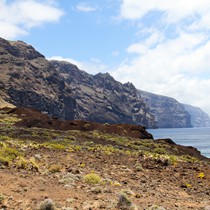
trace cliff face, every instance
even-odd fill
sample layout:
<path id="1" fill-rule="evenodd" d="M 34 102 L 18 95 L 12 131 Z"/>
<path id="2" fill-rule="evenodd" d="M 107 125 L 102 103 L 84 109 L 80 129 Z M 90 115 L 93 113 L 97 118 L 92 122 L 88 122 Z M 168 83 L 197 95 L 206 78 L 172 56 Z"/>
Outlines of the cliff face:
<path id="1" fill-rule="evenodd" d="M 85 119 L 90 121 L 94 121 L 102 123 L 120 123 L 139 124 L 143 125 L 147 127 L 156 127 L 156 123 L 153 116 L 150 112 L 144 101 L 138 96 L 138 92 L 136 88 L 130 83 L 123 84 L 117 81 L 107 73 L 105 74 L 100 73 L 94 76 L 87 73 L 78 69 L 75 65 L 65 62 L 55 61 L 51 61 L 51 64 L 56 68 L 59 73 L 61 78 L 64 80 L 66 85 L 72 92 L 71 92 L 77 103 L 77 117 L 80 119 Z"/>
<path id="2" fill-rule="evenodd" d="M 20 41 L 14 42 L 10 42 L 0 38 L 0 87 L 2 94 L 2 98 L 11 103 L 19 107 L 28 107 L 35 108 L 42 111 L 47 112 L 51 115 L 58 117 L 62 119 L 75 119 L 75 106 L 76 104 L 70 93 L 66 89 L 65 84 L 59 77 L 56 71 L 52 65 L 38 52 L 31 46 L 25 43 Z"/>
<path id="3" fill-rule="evenodd" d="M 98 74 L 94 76 L 78 69 L 75 65 L 65 62 L 47 61 L 43 55 L 38 52 L 31 46 L 21 41 L 11 42 L 0 38 L 0 87 L 2 99 L 19 107 L 32 107 L 61 119 L 81 119 L 105 123 L 121 123 L 140 124 L 149 127 L 156 127 L 154 118 L 143 100 L 138 97 L 138 93 L 135 87 L 131 83 L 123 84 L 118 82 L 108 74 Z"/>
<path id="4" fill-rule="evenodd" d="M 138 90 L 130 83 L 123 84 L 117 81 L 107 73 L 105 74 L 100 73 L 96 75 L 91 75 L 79 69 L 71 63 L 58 61 L 47 61 L 44 56 L 38 52 L 31 46 L 21 41 L 13 42 L 5 40 L 0 38 L 0 107 L 5 105 L 9 106 L 28 107 L 34 108 L 47 113 L 55 117 L 68 120 L 79 119 L 111 124 L 116 123 L 139 124 L 149 128 L 160 127 L 160 128 L 189 127 L 195 126 L 196 127 L 210 126 L 210 122 L 209 117 L 198 108 L 193 108 L 189 106 L 184 106 L 172 98 L 157 95 L 143 91 Z M 192 119 L 189 118 L 191 113 Z"/>
<path id="5" fill-rule="evenodd" d="M 210 127 L 210 117 L 205 112 L 200 109 L 200 108 L 185 104 L 183 104 L 186 110 L 190 113 L 191 117 L 191 122 L 194 128 L 195 127 Z"/>
<path id="6" fill-rule="evenodd" d="M 143 91 L 139 90 L 139 93 L 143 99 L 147 102 L 150 107 L 150 109 L 151 113 L 155 116 L 159 128 L 173 128 L 192 127 L 190 114 L 185 110 L 184 106 L 174 99 L 169 97 L 158 95 Z"/>

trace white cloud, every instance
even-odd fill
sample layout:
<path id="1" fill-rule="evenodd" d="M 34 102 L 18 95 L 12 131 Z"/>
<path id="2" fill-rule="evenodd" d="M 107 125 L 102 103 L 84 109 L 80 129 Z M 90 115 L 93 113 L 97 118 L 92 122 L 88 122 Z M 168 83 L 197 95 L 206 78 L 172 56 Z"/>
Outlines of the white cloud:
<path id="1" fill-rule="evenodd" d="M 29 0 L 19 0 L 13 1 L 9 3 L 5 0 L 0 0 L 0 21 L 1 25 L 0 30 L 0 36 L 1 36 L 7 39 L 13 39 L 19 36 L 23 35 L 27 35 L 30 28 L 39 26 L 46 23 L 50 22 L 54 22 L 58 21 L 63 14 L 64 14 L 62 10 L 58 8 L 50 1 Z"/>
<path id="2" fill-rule="evenodd" d="M 89 4 L 86 2 L 82 2 L 78 3 L 75 7 L 76 10 L 80 12 L 93 12 L 97 10 L 98 8 Z"/>
<path id="3" fill-rule="evenodd" d="M 209 99 L 210 77 L 210 64 L 209 60 L 210 54 L 210 41 L 206 41 L 205 44 L 201 44 L 205 40 L 205 36 L 198 35 L 181 34 L 181 36 L 175 39 L 166 41 L 158 44 L 155 48 L 150 48 L 145 45 L 145 49 L 143 53 L 139 48 L 138 44 L 129 46 L 128 50 L 132 52 L 136 52 L 140 54 L 128 62 L 122 64 L 119 68 L 112 72 L 112 75 L 117 79 L 123 82 L 129 81 L 134 83 L 137 88 L 159 94 L 170 96 L 175 98 L 181 102 L 199 106 L 210 113 Z"/>
<path id="4" fill-rule="evenodd" d="M 65 61 L 69 62 L 73 64 L 77 65 L 77 67 L 81 70 L 83 70 L 89 73 L 90 74 L 96 74 L 100 72 L 106 72 L 108 71 L 108 67 L 105 65 L 99 60 L 95 58 L 90 59 L 90 61 L 78 61 L 74 59 L 70 58 L 64 58 L 60 56 L 54 56 L 46 59 L 51 60 Z"/>
<path id="5" fill-rule="evenodd" d="M 172 1 L 164 0 L 146 0 L 148 1 L 142 0 L 123 0 L 122 3 L 120 11 L 120 15 L 122 18 L 129 19 L 140 19 L 150 12 L 154 11 L 158 11 L 163 13 L 165 21 L 170 23 L 174 22 L 178 22 L 184 18 L 188 17 L 195 18 L 201 14 L 202 14 L 201 19 L 201 21 L 205 21 L 209 22 L 209 15 L 208 17 L 209 10 L 210 0 L 201 0 L 203 1 L 197 0 L 184 0 L 186 1 L 180 0 L 175 0 L 177 1 L 171 0 Z"/>
<path id="6" fill-rule="evenodd" d="M 162 33 L 157 31 L 152 31 L 152 32 L 146 39 L 143 43 L 136 43 L 129 46 L 127 50 L 128 53 L 134 53 L 141 54 L 146 53 L 147 50 L 155 47 L 161 42 L 164 37 Z"/>
<path id="7" fill-rule="evenodd" d="M 123 0 L 121 5 L 120 16 L 122 19 L 135 20 L 138 40 L 127 47 L 128 59 L 112 72 L 112 75 L 118 80 L 125 82 L 129 81 L 134 83 L 137 88 L 159 94 L 170 96 L 175 98 L 181 102 L 191 104 L 200 107 L 210 115 L 210 100 L 209 96 L 210 80 L 210 64 L 209 60 L 210 54 L 210 40 L 209 36 L 210 30 L 210 0 L 205 0 L 201 1 L 195 0 L 192 1 L 188 0 L 184 1 L 180 0 L 175 1 L 161 0 Z M 134 53 L 135 57 L 128 55 Z"/>
<path id="8" fill-rule="evenodd" d="M 0 37 L 3 37 L 7 39 L 12 39 L 16 37 L 26 35 L 28 34 L 26 30 L 22 29 L 14 24 L 2 21 L 0 21 Z"/>

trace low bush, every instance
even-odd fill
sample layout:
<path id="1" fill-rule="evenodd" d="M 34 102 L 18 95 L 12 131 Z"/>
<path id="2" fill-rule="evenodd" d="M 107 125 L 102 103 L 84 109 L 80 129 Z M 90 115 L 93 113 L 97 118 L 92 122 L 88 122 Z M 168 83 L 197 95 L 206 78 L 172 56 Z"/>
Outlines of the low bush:
<path id="1" fill-rule="evenodd" d="M 83 178 L 86 183 L 91 184 L 97 184 L 101 182 L 101 177 L 99 175 L 92 173 L 85 175 Z"/>

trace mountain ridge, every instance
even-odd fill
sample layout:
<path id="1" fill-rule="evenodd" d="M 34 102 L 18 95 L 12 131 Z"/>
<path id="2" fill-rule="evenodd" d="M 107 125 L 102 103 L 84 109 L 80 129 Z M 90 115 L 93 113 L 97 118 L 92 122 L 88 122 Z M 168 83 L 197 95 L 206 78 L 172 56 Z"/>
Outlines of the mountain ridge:
<path id="1" fill-rule="evenodd" d="M 46 112 L 50 115 L 66 120 L 79 119 L 102 122 L 103 123 L 118 123 L 141 124 L 147 127 L 157 127 L 154 118 L 149 112 L 143 100 L 137 97 L 137 91 L 133 85 L 124 85 L 117 81 L 109 75 L 98 74 L 93 76 L 83 71 L 79 70 L 76 66 L 69 63 L 58 63 L 56 67 L 53 62 L 47 61 L 43 55 L 36 51 L 33 47 L 22 42 L 11 42 L 1 39 L 0 42 L 0 61 L 1 59 L 0 70 L 1 74 L 0 83 L 1 89 L 4 93 L 4 99 L 18 107 L 28 107 L 35 108 L 41 111 Z M 66 69 L 57 69 L 63 66 Z M 125 100 L 122 103 L 121 99 Z"/>
<path id="2" fill-rule="evenodd" d="M 30 45 L 21 41 L 8 41 L 0 38 L 0 70 L 1 74 L 0 83 L 0 106 L 4 104 L 19 107 L 28 107 L 35 108 L 52 116 L 65 120 L 70 120 L 79 119 L 113 124 L 116 123 L 137 124 L 142 125 L 148 128 L 165 127 L 192 127 L 192 125 L 189 112 L 185 109 L 183 105 L 174 99 L 169 97 L 162 96 L 163 98 L 154 94 L 139 90 L 130 82 L 123 84 L 117 81 L 108 73 L 100 73 L 92 75 L 80 69 L 74 64 L 64 61 L 47 60 L 42 54 L 37 51 Z M 159 99 L 155 103 L 151 103 L 150 95 Z M 201 119 L 196 125 L 201 124 Z M 144 93 L 148 93 L 146 97 Z M 196 112 L 191 112 L 192 115 Z"/>
<path id="3" fill-rule="evenodd" d="M 68 87 L 72 90 L 72 96 L 76 99 L 77 103 L 77 109 L 79 113 L 81 119 L 85 119 L 102 123 L 114 123 L 141 124 L 147 127 L 156 127 L 156 122 L 155 124 L 154 118 L 149 112 L 149 110 L 143 100 L 137 96 L 137 90 L 133 85 L 129 83 L 123 84 L 117 81 L 108 73 L 99 73 L 95 75 L 91 75 L 83 71 L 79 70 L 76 66 L 69 63 L 64 62 L 60 61 L 50 61 L 52 65 L 56 68 Z M 91 103 L 86 103 L 89 101 Z"/>

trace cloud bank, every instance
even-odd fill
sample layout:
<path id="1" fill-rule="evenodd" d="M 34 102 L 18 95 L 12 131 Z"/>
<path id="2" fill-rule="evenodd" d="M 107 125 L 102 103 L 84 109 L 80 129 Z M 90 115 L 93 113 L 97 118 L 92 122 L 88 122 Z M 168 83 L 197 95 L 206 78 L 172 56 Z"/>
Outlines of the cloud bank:
<path id="1" fill-rule="evenodd" d="M 57 22 L 61 17 L 64 14 L 62 10 L 58 8 L 54 5 L 52 1 L 48 1 L 42 0 L 44 1 L 34 0 L 18 0 L 10 1 L 10 3 L 6 0 L 0 0 L 0 36 L 5 38 L 8 39 L 14 39 L 18 37 L 19 36 L 27 35 L 29 30 L 32 28 L 40 26 L 46 23 L 53 22 Z"/>
<path id="2" fill-rule="evenodd" d="M 120 9 L 120 18 L 124 21 L 129 21 L 136 25 L 136 41 L 127 47 L 127 52 L 131 58 L 123 62 L 112 74 L 114 77 L 123 82 L 131 81 L 140 89 L 153 92 L 159 94 L 167 95 L 175 98 L 181 102 L 188 103 L 202 108 L 210 114 L 209 96 L 210 84 L 210 64 L 209 60 L 210 54 L 210 39 L 209 35 L 210 29 L 210 0 L 205 0 L 201 1 L 197 0 L 190 1 L 188 0 L 184 1 L 180 0 L 175 1 L 161 0 L 123 0 Z"/>

